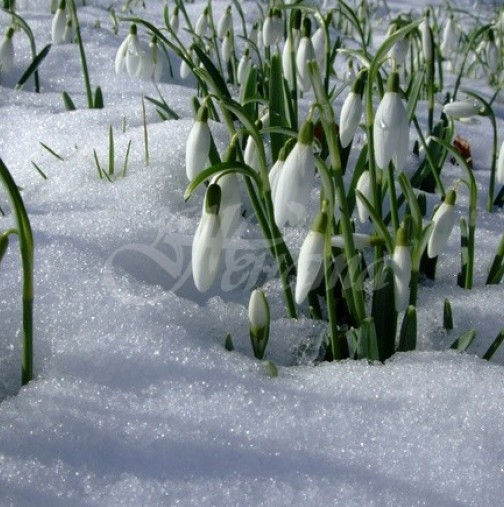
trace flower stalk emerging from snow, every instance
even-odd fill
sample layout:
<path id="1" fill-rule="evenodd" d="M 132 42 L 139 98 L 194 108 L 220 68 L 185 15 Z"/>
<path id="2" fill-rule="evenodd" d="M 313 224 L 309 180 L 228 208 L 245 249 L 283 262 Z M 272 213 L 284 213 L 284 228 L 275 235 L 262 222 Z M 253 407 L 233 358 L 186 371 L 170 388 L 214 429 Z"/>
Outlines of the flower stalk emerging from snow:
<path id="1" fill-rule="evenodd" d="M 269 338 L 270 324 L 270 314 L 269 305 L 263 291 L 259 289 L 255 289 L 250 296 L 248 312 L 250 337 L 254 355 L 258 359 L 263 359 Z"/>

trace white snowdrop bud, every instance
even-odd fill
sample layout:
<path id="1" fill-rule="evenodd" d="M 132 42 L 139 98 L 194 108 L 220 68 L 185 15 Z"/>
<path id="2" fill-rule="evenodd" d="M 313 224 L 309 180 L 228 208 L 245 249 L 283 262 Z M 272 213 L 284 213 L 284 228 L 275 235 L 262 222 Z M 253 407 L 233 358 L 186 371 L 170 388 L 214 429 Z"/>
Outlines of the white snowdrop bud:
<path id="1" fill-rule="evenodd" d="M 250 52 L 249 48 L 246 48 L 238 64 L 237 73 L 238 84 L 242 85 L 246 83 L 248 75 L 252 66 L 252 60 L 250 56 Z"/>
<path id="2" fill-rule="evenodd" d="M 221 54 L 223 62 L 227 63 L 231 58 L 232 50 L 232 42 L 231 33 L 229 32 L 228 31 L 223 40 L 221 50 Z"/>
<path id="3" fill-rule="evenodd" d="M 175 35 L 178 33 L 180 23 L 179 20 L 179 10 L 178 6 L 175 6 L 173 10 L 172 14 L 169 20 L 171 30 L 172 30 Z"/>
<path id="4" fill-rule="evenodd" d="M 193 239 L 192 250 L 192 270 L 194 282 L 197 289 L 201 292 L 205 292 L 210 288 L 214 281 L 218 270 L 221 256 L 223 243 L 219 210 L 221 198 L 221 190 L 219 185 L 212 184 L 208 186 L 205 196 L 205 202 L 201 219 Z"/>
<path id="5" fill-rule="evenodd" d="M 205 168 L 211 144 L 211 134 L 208 125 L 208 109 L 203 105 L 199 110 L 195 121 L 189 133 L 186 145 L 186 172 L 187 178 L 191 181 Z"/>
<path id="6" fill-rule="evenodd" d="M 314 136 L 314 124 L 310 121 L 305 121 L 300 129 L 297 142 L 285 161 L 283 168 L 278 178 L 277 191 L 276 189 L 274 204 L 274 213 L 275 221 L 280 229 L 288 223 L 293 226 L 297 224 L 304 215 L 306 206 L 310 195 L 315 168 L 315 159 L 312 147 Z"/>
<path id="7" fill-rule="evenodd" d="M 486 46 L 486 58 L 488 67 L 490 72 L 493 73 L 497 72 L 499 54 L 497 46 L 495 40 L 493 30 L 489 30 L 488 35 L 488 40 Z"/>
<path id="8" fill-rule="evenodd" d="M 324 239 L 328 221 L 327 213 L 321 211 L 315 219 L 310 230 L 303 243 L 300 252 L 298 260 L 295 294 L 295 299 L 297 304 L 301 304 L 305 299 L 314 284 L 323 262 L 324 246 Z"/>
<path id="9" fill-rule="evenodd" d="M 359 76 L 353 86 L 351 91 L 346 98 L 343 104 L 340 115 L 340 141 L 343 148 L 346 148 L 352 141 L 356 131 L 359 125 L 363 107 L 362 104 L 363 82 L 362 76 Z"/>
<path id="10" fill-rule="evenodd" d="M 499 183 L 504 185 L 504 140 L 499 151 L 499 152 L 497 164 L 496 175 L 497 180 Z"/>
<path id="11" fill-rule="evenodd" d="M 138 76 L 140 72 L 142 63 L 142 51 L 137 34 L 137 28 L 135 24 L 132 24 L 128 35 L 121 44 L 116 54 L 115 63 L 115 70 L 117 74 L 126 69 L 127 73 L 132 77 Z"/>
<path id="12" fill-rule="evenodd" d="M 443 108 L 443 112 L 447 115 L 455 119 L 459 119 L 468 118 L 472 117 L 478 114 L 480 110 L 479 106 L 473 102 L 467 101 L 456 101 L 445 104 Z"/>
<path id="13" fill-rule="evenodd" d="M 259 160 L 259 156 L 256 144 L 252 136 L 249 135 L 246 142 L 244 153 L 244 163 L 246 164 L 256 171 L 260 170 Z"/>
<path id="14" fill-rule="evenodd" d="M 451 190 L 446 194 L 445 199 L 435 212 L 432 219 L 433 225 L 432 231 L 427 246 L 427 253 L 428 257 L 433 258 L 439 255 L 445 247 L 454 226 L 455 220 L 455 208 L 456 194 L 454 190 Z"/>
<path id="15" fill-rule="evenodd" d="M 263 291 L 259 289 L 255 289 L 251 294 L 248 309 L 249 327 L 251 342 L 255 357 L 259 359 L 263 359 L 269 337 L 270 321 L 270 314 L 269 305 Z"/>
<path id="16" fill-rule="evenodd" d="M 75 34 L 76 34 L 74 26 L 72 19 L 72 17 L 67 17 L 65 28 L 63 36 L 63 43 L 68 44 L 73 42 L 75 38 Z"/>
<path id="17" fill-rule="evenodd" d="M 275 202 L 275 196 L 278 186 L 278 179 L 281 172 L 283 168 L 288 154 L 292 148 L 294 139 L 290 138 L 281 149 L 279 153 L 278 157 L 268 174 L 271 189 L 271 193 L 272 201 Z"/>
<path id="18" fill-rule="evenodd" d="M 446 57 L 457 48 L 458 39 L 455 28 L 455 24 L 452 16 L 450 16 L 444 28 L 440 47 L 442 54 Z"/>
<path id="19" fill-rule="evenodd" d="M 311 80 L 308 66 L 309 62 L 315 59 L 315 53 L 312 42 L 310 37 L 311 25 L 309 18 L 305 18 L 303 24 L 303 35 L 300 41 L 296 56 L 297 78 L 298 87 L 301 91 L 306 92 L 311 88 Z"/>
<path id="20" fill-rule="evenodd" d="M 392 160 L 397 170 L 400 171 L 404 168 L 407 159 L 409 147 L 409 126 L 406 109 L 399 94 L 399 75 L 395 72 L 391 72 L 387 85 L 387 89 L 377 109 L 374 121 L 374 125 L 373 136 L 376 162 L 379 168 L 386 169 Z"/>
<path id="21" fill-rule="evenodd" d="M 368 170 L 364 170 L 358 180 L 356 185 L 356 189 L 373 205 L 373 191 L 372 193 L 370 174 Z M 356 203 L 358 215 L 359 219 L 361 223 L 365 223 L 369 217 L 369 213 L 366 207 L 361 200 L 362 199 L 357 198 Z"/>
<path id="22" fill-rule="evenodd" d="M 52 31 L 51 29 L 52 42 L 55 44 L 60 44 L 64 42 L 64 35 L 67 15 L 66 10 L 66 0 L 60 0 L 58 8 L 52 20 Z"/>
<path id="23" fill-rule="evenodd" d="M 428 12 L 425 20 L 419 25 L 419 29 L 421 33 L 422 39 L 422 49 L 425 61 L 428 62 L 432 62 L 433 58 L 433 36 L 432 31 L 430 27 L 429 21 L 429 17 Z"/>
<path id="24" fill-rule="evenodd" d="M 263 27 L 263 43 L 266 48 L 278 42 L 282 38 L 283 34 L 283 24 L 281 11 L 277 9 L 270 9 L 270 10 L 264 22 Z"/>
<path id="25" fill-rule="evenodd" d="M 209 26 L 208 15 L 208 7 L 205 7 L 205 8 L 203 12 L 199 17 L 196 23 L 195 30 L 195 34 L 199 37 L 204 37 L 206 34 Z"/>
<path id="26" fill-rule="evenodd" d="M 233 28 L 232 23 L 232 17 L 231 6 L 228 6 L 222 16 L 219 20 L 217 26 L 217 34 L 218 38 L 222 40 L 226 35 L 228 31 L 232 31 Z"/>
<path id="27" fill-rule="evenodd" d="M 326 34 L 324 29 L 321 25 L 315 32 L 311 38 L 313 48 L 314 52 L 316 58 L 320 69 L 325 71 L 326 61 L 325 42 L 326 38 Z"/>
<path id="28" fill-rule="evenodd" d="M 406 233 L 403 227 L 400 227 L 397 232 L 396 243 L 393 254 L 392 261 L 392 266 L 394 274 L 394 285 L 395 307 L 397 312 L 403 311 L 407 308 L 409 300 L 410 285 L 412 266 L 412 262 L 410 249 L 407 243 L 407 238 Z"/>
<path id="29" fill-rule="evenodd" d="M 282 67 L 284 76 L 291 90 L 294 88 L 294 74 L 293 63 L 292 59 L 293 45 L 291 39 L 287 38 L 284 45 L 282 53 Z"/>
<path id="30" fill-rule="evenodd" d="M 11 25 L 7 30 L 3 39 L 0 44 L 0 73 L 8 72 L 13 68 L 14 62 L 14 52 L 13 41 L 12 41 L 15 30 Z"/>

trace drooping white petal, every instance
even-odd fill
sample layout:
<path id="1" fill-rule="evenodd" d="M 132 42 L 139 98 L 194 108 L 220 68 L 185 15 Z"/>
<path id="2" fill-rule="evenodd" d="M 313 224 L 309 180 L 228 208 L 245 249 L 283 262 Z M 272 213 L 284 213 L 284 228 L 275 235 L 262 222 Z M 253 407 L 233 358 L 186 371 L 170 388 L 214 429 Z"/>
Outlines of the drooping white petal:
<path id="1" fill-rule="evenodd" d="M 252 65 L 252 61 L 247 51 L 242 56 L 238 64 L 237 73 L 238 84 L 242 85 L 246 83 L 247 78 Z"/>
<path id="2" fill-rule="evenodd" d="M 196 35 L 200 37 L 204 37 L 205 36 L 208 29 L 208 17 L 206 13 L 207 12 L 205 12 L 201 14 L 196 23 L 195 30 Z"/>
<path id="3" fill-rule="evenodd" d="M 427 253 L 430 258 L 435 257 L 440 254 L 446 245 L 455 223 L 455 207 L 454 205 L 443 202 L 435 212 L 432 220 L 434 224 L 428 243 L 427 249 Z"/>
<path id="4" fill-rule="evenodd" d="M 249 322 L 251 326 L 257 329 L 262 329 L 269 325 L 270 319 L 269 305 L 268 304 L 264 292 L 259 289 L 255 289 L 251 294 L 249 302 L 248 313 Z"/>
<path id="5" fill-rule="evenodd" d="M 227 63 L 230 60 L 232 51 L 232 43 L 230 35 L 226 35 L 223 40 L 221 50 L 221 54 L 223 62 Z"/>
<path id="6" fill-rule="evenodd" d="M 373 134 L 376 162 L 379 168 L 386 169 L 391 160 L 395 158 L 394 162 L 398 164 L 397 170 L 402 170 L 407 158 L 409 143 L 409 129 L 406 110 L 402 101 L 398 93 L 392 92 L 386 92 L 376 111 Z"/>
<path id="7" fill-rule="evenodd" d="M 222 249 L 222 237 L 220 219 L 219 215 L 214 213 L 208 213 L 204 211 L 193 240 L 192 249 L 192 270 L 194 282 L 197 288 L 201 293 L 205 292 L 210 288 L 214 281 L 219 267 Z"/>
<path id="8" fill-rule="evenodd" d="M 326 35 L 325 36 L 325 31 L 323 27 L 319 27 L 311 37 L 312 44 L 314 51 L 315 56 L 317 60 L 319 67 L 322 72 L 325 68 L 326 64 L 325 39 Z"/>
<path id="9" fill-rule="evenodd" d="M 496 176 L 497 180 L 499 183 L 504 185 L 504 140 L 499 151 L 499 152 L 496 171 Z"/>
<path id="10" fill-rule="evenodd" d="M 127 49 L 125 59 L 125 63 L 126 69 L 130 77 L 136 77 L 140 74 L 143 56 L 143 52 L 138 39 L 138 36 L 130 34 L 129 38 L 130 40 Z"/>
<path id="11" fill-rule="evenodd" d="M 455 119 L 469 118 L 478 114 L 480 107 L 473 102 L 467 101 L 456 101 L 446 104 L 443 108 L 443 112 L 447 115 Z"/>
<path id="12" fill-rule="evenodd" d="M 244 162 L 252 168 L 258 171 L 259 169 L 259 157 L 256 144 L 252 136 L 248 136 L 244 152 Z"/>
<path id="13" fill-rule="evenodd" d="M 60 44 L 64 42 L 64 36 L 66 21 L 66 9 L 62 9 L 58 8 L 53 18 L 52 23 L 52 27 L 51 31 L 52 41 L 55 44 Z"/>
<path id="14" fill-rule="evenodd" d="M 222 40 L 226 35 L 228 31 L 232 30 L 232 17 L 231 10 L 232 9 L 228 8 L 219 20 L 217 26 L 217 34 L 218 38 Z"/>
<path id="15" fill-rule="evenodd" d="M 371 186 L 370 174 L 368 170 L 365 170 L 361 175 L 358 180 L 356 185 L 356 189 L 360 192 L 373 204 L 373 198 Z M 362 199 L 357 198 L 356 201 L 357 210 L 360 222 L 365 223 L 369 217 L 369 213 L 367 209 L 361 200 Z"/>
<path id="16" fill-rule="evenodd" d="M 119 47 L 116 54 L 115 61 L 115 70 L 116 74 L 120 74 L 124 70 L 125 66 L 125 59 L 129 42 L 129 34 L 123 41 Z"/>
<path id="17" fill-rule="evenodd" d="M 310 61 L 315 59 L 315 54 L 312 43 L 310 38 L 305 36 L 301 38 L 296 55 L 297 79 L 299 89 L 304 92 L 308 91 L 311 87 L 311 82 L 308 68 L 308 64 Z"/>
<path id="18" fill-rule="evenodd" d="M 274 210 L 275 220 L 279 228 L 283 227 L 288 223 L 293 226 L 299 222 L 304 214 L 311 190 L 315 164 L 314 156 L 311 145 L 304 145 L 297 142 L 285 161 L 284 166 L 278 178 L 278 182 L 274 202 Z"/>
<path id="19" fill-rule="evenodd" d="M 395 306 L 397 312 L 403 311 L 407 308 L 409 300 L 409 286 L 411 278 L 412 263 L 410 250 L 408 246 L 396 246 L 392 258 L 392 265 L 394 273 L 394 284 Z"/>
<path id="20" fill-rule="evenodd" d="M 283 73 L 291 91 L 294 87 L 294 75 L 292 55 L 292 43 L 290 38 L 287 38 L 283 48 L 282 55 L 282 63 Z"/>
<path id="21" fill-rule="evenodd" d="M 230 238 L 237 228 L 240 220 L 241 212 L 241 194 L 238 179 L 235 173 L 229 173 L 222 176 L 216 175 L 211 181 L 211 183 L 217 183 L 221 189 L 221 200 L 219 209 L 219 213 L 221 222 L 221 228 L 223 240 Z"/>
<path id="22" fill-rule="evenodd" d="M 278 186 L 278 179 L 281 171 L 282 171 L 285 161 L 278 159 L 274 164 L 269 172 L 269 181 L 271 189 L 271 194 L 272 200 L 274 203 L 276 193 Z"/>
<path id="23" fill-rule="evenodd" d="M 186 172 L 187 178 L 191 181 L 204 169 L 207 161 L 211 143 L 211 135 L 207 122 L 195 121 L 189 134 L 186 145 Z"/>
<path id="24" fill-rule="evenodd" d="M 340 115 L 340 139 L 342 147 L 346 148 L 351 143 L 359 124 L 362 113 L 362 99 L 360 94 L 351 91 L 346 98 L 343 104 Z"/>
<path id="25" fill-rule="evenodd" d="M 409 49 L 409 43 L 408 39 L 403 38 L 396 42 L 389 51 L 388 55 L 395 60 L 397 65 L 402 65 L 404 62 Z"/>
<path id="26" fill-rule="evenodd" d="M 13 68 L 14 60 L 14 50 L 13 43 L 11 38 L 4 37 L 4 38 L 0 44 L 0 72 L 3 73 L 8 72 Z"/>
<path id="27" fill-rule="evenodd" d="M 324 234 L 313 230 L 310 230 L 304 241 L 300 251 L 297 269 L 297 275 L 295 293 L 295 299 L 297 304 L 301 304 L 304 300 L 311 289 L 316 279 L 323 261 L 324 241 Z"/>

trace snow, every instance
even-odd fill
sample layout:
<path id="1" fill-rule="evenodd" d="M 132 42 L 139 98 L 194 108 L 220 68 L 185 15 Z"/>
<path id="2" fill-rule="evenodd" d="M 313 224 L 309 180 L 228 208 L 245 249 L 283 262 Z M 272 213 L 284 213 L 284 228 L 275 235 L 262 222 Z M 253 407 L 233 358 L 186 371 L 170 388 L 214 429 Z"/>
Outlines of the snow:
<path id="1" fill-rule="evenodd" d="M 228 248 L 219 283 L 203 296 L 196 291 L 189 272 L 191 240 L 201 213 L 201 191 L 185 204 L 185 142 L 192 123 L 193 84 L 165 74 L 159 90 L 181 119 L 162 123 L 151 105 L 146 102 L 150 165 L 145 164 L 141 95 L 158 98 L 153 84 L 114 74 L 114 53 L 128 31 L 126 22 L 114 36 L 105 1 L 95 0 L 78 9 L 93 87 L 102 86 L 105 109 L 87 111 L 77 45 L 54 46 L 40 69 L 42 94 L 12 89 L 30 59 L 26 36 L 15 34 L 16 66 L 0 87 L 1 156 L 21 188 L 35 236 L 35 380 L 20 388 L 20 262 L 15 239 L 1 264 L 0 311 L 0 506 L 169 506 L 293 505 L 489 507 L 501 504 L 504 493 L 504 405 L 504 349 L 490 363 L 480 358 L 502 327 L 502 285 L 485 286 L 485 276 L 504 227 L 504 212 L 485 213 L 491 134 L 486 117 L 476 125 L 457 124 L 457 132 L 470 139 L 480 191 L 474 290 L 464 291 L 455 284 L 459 265 L 459 237 L 455 231 L 439 263 L 436 283 L 421 286 L 418 305 L 419 351 L 397 354 L 383 365 L 364 361 L 316 362 L 324 326 L 303 318 L 295 322 L 285 317 L 279 284 L 267 277 L 273 268 L 254 220 L 244 221 Z M 277 364 L 279 376 L 271 379 L 265 364 L 252 358 L 247 325 L 247 304 L 251 289 L 263 282 L 271 307 L 272 323 L 267 358 Z M 31 1 L 20 11 L 34 31 L 39 49 L 49 41 L 51 18 L 46 1 Z M 107 168 L 109 126 L 114 128 L 117 180 L 99 180 L 93 159 L 93 149 Z M 471 327 L 478 335 L 467 355 L 446 350 L 454 339 Z M 452 302 L 456 329 L 448 333 L 441 328 L 444 297 Z M 285 236 L 297 255 L 310 218 Z M 161 13 L 162 1 L 147 0 L 147 8 L 135 10 L 153 20 Z M 0 190 L 0 203 L 7 216 L 1 219 L 2 231 L 13 225 L 4 190 Z M 228 139 L 223 126 L 210 124 L 220 150 Z M 66 113 L 61 96 L 64 89 L 72 96 L 79 110 Z M 467 215 L 467 191 L 460 186 L 458 217 Z M 504 106 L 496 103 L 500 143 L 504 132 Z M 127 176 L 120 177 L 128 141 L 132 140 Z M 205 4 L 198 1 L 187 6 L 194 22 Z M 446 166 L 447 182 L 460 178 L 460 167 Z M 228 331 L 234 336 L 235 352 L 226 352 L 223 342 Z M 483 80 L 464 84 L 491 95 Z M 60 162 L 39 144 L 44 143 L 64 158 Z M 9 25 L 8 15 L 0 14 L 1 32 Z M 44 181 L 30 162 L 39 165 L 49 178 Z M 215 2 L 216 19 L 228 2 Z M 404 4 L 389 2 L 391 9 Z"/>

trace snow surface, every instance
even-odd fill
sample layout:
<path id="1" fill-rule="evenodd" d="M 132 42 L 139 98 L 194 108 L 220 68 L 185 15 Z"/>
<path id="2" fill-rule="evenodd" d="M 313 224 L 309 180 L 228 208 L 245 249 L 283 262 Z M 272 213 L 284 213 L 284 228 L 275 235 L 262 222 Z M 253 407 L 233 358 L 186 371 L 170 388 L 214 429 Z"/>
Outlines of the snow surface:
<path id="1" fill-rule="evenodd" d="M 35 380 L 22 389 L 19 385 L 20 297 L 20 263 L 15 240 L 2 262 L 0 296 L 0 506 L 221 506 L 242 505 L 441 506 L 501 506 L 504 496 L 504 351 L 499 351 L 490 363 L 479 359 L 502 327 L 502 285 L 485 287 L 485 275 L 504 227 L 504 212 L 484 213 L 492 135 L 484 117 L 475 125 L 457 124 L 458 133 L 470 139 L 480 188 L 475 289 L 466 292 L 455 285 L 459 264 L 458 233 L 452 233 L 447 253 L 441 256 L 436 284 L 421 286 L 419 302 L 419 352 L 396 355 L 384 365 L 353 361 L 316 363 L 323 326 L 306 319 L 286 320 L 278 283 L 266 278 L 271 265 L 253 220 L 245 221 L 228 247 L 220 282 L 206 295 L 197 293 L 189 275 L 191 240 L 199 219 L 201 192 L 185 204 L 182 195 L 187 184 L 184 165 L 185 141 L 192 123 L 190 100 L 194 85 L 165 74 L 159 90 L 182 120 L 161 122 L 153 107 L 147 103 L 150 166 L 145 166 L 141 95 L 158 98 L 154 85 L 113 73 L 114 53 L 129 29 L 124 22 L 117 36 L 112 33 L 107 1 L 88 0 L 79 12 L 93 87 L 102 86 L 106 108 L 87 111 L 77 45 L 54 46 L 41 68 L 42 94 L 12 89 L 29 60 L 29 45 L 22 33 L 15 36 L 16 64 L 0 87 L 1 156 L 22 189 L 36 240 Z M 263 364 L 253 359 L 248 341 L 247 302 L 252 287 L 264 281 L 273 318 L 268 357 L 278 365 L 279 377 L 270 379 Z M 130 139 L 132 143 L 127 176 L 110 183 L 99 179 L 93 162 L 93 149 L 106 167 L 109 126 L 114 127 L 116 161 L 119 174 Z M 46 0 L 27 0 L 21 13 L 33 29 L 39 48 L 49 41 L 51 19 Z M 468 355 L 446 350 L 452 340 L 471 327 L 478 336 Z M 448 334 L 442 329 L 442 309 L 445 296 L 452 301 L 456 329 Z M 296 253 L 306 232 L 307 221 L 285 235 Z M 160 20 L 162 1 L 147 0 L 147 9 L 136 8 L 141 15 Z M 500 98 L 496 106 L 500 143 L 504 132 L 504 107 Z M 80 109 L 66 113 L 61 96 L 66 89 Z M 7 217 L 1 219 L 3 231 L 13 224 L 3 189 L 0 200 Z M 222 126 L 211 124 L 220 149 L 228 138 Z M 222 346 L 227 332 L 232 333 L 237 350 L 228 353 Z M 460 177 L 460 169 L 449 165 L 443 173 L 448 182 Z M 458 215 L 467 217 L 467 195 L 461 190 Z M 187 6 L 194 21 L 205 5 L 198 1 Z M 491 96 L 483 80 L 464 84 Z M 65 159 L 59 162 L 39 144 L 45 143 Z M 44 181 L 30 162 L 40 165 L 49 178 Z M 0 13 L 1 32 L 9 25 L 9 17 Z M 215 2 L 216 17 L 228 2 Z M 248 13 L 253 13 L 253 3 L 245 3 Z M 423 6 L 410 2 L 419 14 Z M 313 210 L 319 198 L 314 188 Z"/>

